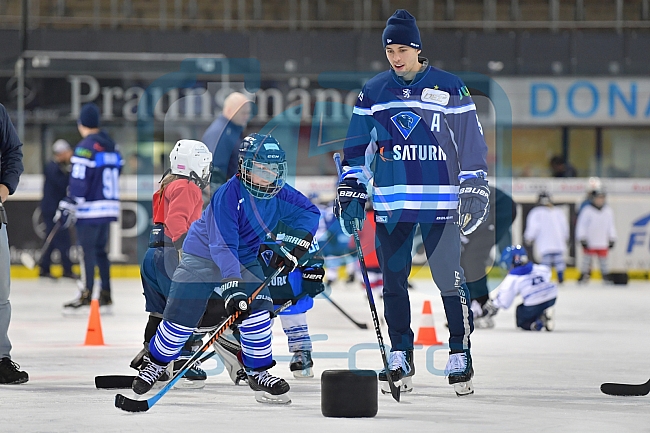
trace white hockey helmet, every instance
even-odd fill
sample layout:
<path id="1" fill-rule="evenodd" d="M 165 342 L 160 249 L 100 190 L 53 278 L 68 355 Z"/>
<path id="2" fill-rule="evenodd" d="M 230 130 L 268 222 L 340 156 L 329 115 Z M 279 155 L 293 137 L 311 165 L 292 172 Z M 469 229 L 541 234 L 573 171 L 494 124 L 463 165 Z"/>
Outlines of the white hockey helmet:
<path id="1" fill-rule="evenodd" d="M 211 172 L 212 161 L 213 155 L 203 142 L 195 140 L 182 139 L 176 143 L 169 156 L 171 165 L 170 170 L 172 174 L 185 177 L 195 183 L 203 190 L 209 184 Z"/>

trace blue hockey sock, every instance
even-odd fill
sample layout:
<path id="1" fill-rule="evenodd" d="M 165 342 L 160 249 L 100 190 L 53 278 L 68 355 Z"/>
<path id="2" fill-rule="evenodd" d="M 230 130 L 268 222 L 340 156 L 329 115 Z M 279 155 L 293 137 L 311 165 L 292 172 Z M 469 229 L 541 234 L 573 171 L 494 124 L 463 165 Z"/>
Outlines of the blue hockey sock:
<path id="1" fill-rule="evenodd" d="M 270 315 L 267 310 L 254 312 L 239 325 L 239 329 L 241 337 L 242 355 L 243 364 L 249 369 L 255 370 L 273 366 L 271 339 L 271 326 Z"/>
<path id="2" fill-rule="evenodd" d="M 168 363 L 177 358 L 187 339 L 192 335 L 194 328 L 187 327 L 163 320 L 159 326 L 155 336 L 151 341 L 149 345 L 149 349 L 152 356 L 158 361 Z"/>
<path id="3" fill-rule="evenodd" d="M 301 350 L 312 351 L 312 343 L 310 337 L 306 320 L 306 313 L 298 313 L 300 314 L 280 315 L 280 317 L 284 331 L 288 339 L 289 352 L 295 352 Z"/>

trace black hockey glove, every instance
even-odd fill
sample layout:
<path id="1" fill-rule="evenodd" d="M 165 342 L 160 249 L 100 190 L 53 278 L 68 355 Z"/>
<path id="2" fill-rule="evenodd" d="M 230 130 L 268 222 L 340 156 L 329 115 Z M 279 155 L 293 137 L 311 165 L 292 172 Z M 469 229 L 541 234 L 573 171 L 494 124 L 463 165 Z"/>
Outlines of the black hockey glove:
<path id="1" fill-rule="evenodd" d="M 608 245 L 608 249 L 610 249 L 614 248 L 615 244 L 615 242 L 614 241 L 610 241 Z"/>
<path id="2" fill-rule="evenodd" d="M 270 246 L 274 253 L 269 263 L 272 268 L 277 269 L 284 265 L 284 268 L 280 275 L 287 275 L 297 267 L 301 259 L 308 251 L 313 239 L 312 233 L 304 232 L 297 236 L 286 234 L 280 244 L 273 244 Z"/>
<path id="3" fill-rule="evenodd" d="M 311 265 L 302 269 L 302 290 L 312 298 L 323 292 L 325 288 L 323 282 L 325 271 L 321 265 Z"/>
<path id="4" fill-rule="evenodd" d="M 581 242 L 580 240 L 581 245 L 585 250 L 589 248 L 586 240 L 582 240 Z"/>
<path id="5" fill-rule="evenodd" d="M 460 215 L 459 224 L 462 235 L 468 235 L 475 231 L 479 226 L 487 217 L 489 213 L 489 192 L 488 183 L 485 179 L 479 178 L 471 178 L 462 182 L 459 193 L 460 205 Z"/>
<path id="6" fill-rule="evenodd" d="M 77 205 L 76 201 L 69 197 L 65 197 L 59 202 L 57 210 L 53 219 L 53 222 L 56 223 L 60 221 L 61 229 L 66 229 L 70 227 L 76 220 L 76 209 Z"/>
<path id="7" fill-rule="evenodd" d="M 250 310 L 248 302 L 248 296 L 244 289 L 244 281 L 238 278 L 232 278 L 230 279 L 226 279 L 222 284 L 222 296 L 225 302 L 225 307 L 227 315 L 232 315 L 239 311 L 240 313 L 238 320 L 241 320 L 250 314 Z"/>
<path id="8" fill-rule="evenodd" d="M 483 317 L 491 317 L 497 314 L 498 310 L 498 306 L 497 308 L 493 303 L 492 300 L 488 300 L 482 307 L 483 313 Z"/>
<path id="9" fill-rule="evenodd" d="M 347 236 L 351 236 L 355 227 L 359 230 L 362 229 L 365 218 L 365 206 L 368 196 L 365 185 L 354 178 L 348 178 L 342 180 L 338 186 L 337 191 L 337 196 L 334 203 L 334 214 L 339 220 L 342 230 Z M 358 220 L 358 227 L 355 226 L 355 220 Z"/>

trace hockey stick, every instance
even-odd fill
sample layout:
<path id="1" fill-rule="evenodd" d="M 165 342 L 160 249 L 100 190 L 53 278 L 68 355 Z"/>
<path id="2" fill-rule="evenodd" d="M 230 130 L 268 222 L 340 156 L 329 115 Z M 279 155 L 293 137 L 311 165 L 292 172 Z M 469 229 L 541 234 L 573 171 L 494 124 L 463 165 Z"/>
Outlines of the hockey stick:
<path id="1" fill-rule="evenodd" d="M 115 397 L 115 407 L 130 412 L 144 412 L 148 410 L 174 386 L 185 374 L 207 349 L 211 345 L 217 340 L 219 336 L 235 322 L 240 315 L 240 311 L 236 311 L 234 314 L 223 320 L 216 331 L 211 336 L 184 365 L 161 390 L 153 396 L 146 400 L 134 400 L 118 393 Z M 281 266 L 262 282 L 260 286 L 252 293 L 248 300 L 249 306 L 261 291 L 276 277 L 284 270 L 284 266 Z"/>
<path id="2" fill-rule="evenodd" d="M 59 219 L 55 224 L 46 239 L 42 247 L 38 253 L 39 260 L 36 263 L 36 258 L 24 251 L 20 255 L 20 260 L 23 265 L 30 270 L 35 268 L 38 263 L 39 266 L 44 253 L 49 247 L 54 237 L 57 233 L 61 227 L 61 222 Z"/>
<path id="3" fill-rule="evenodd" d="M 132 383 L 136 376 L 130 375 L 100 375 L 95 377 L 95 385 L 97 389 L 131 389 Z M 273 311 L 274 316 L 276 316 L 288 308 L 307 295 L 307 293 L 303 292 L 296 298 L 287 301 Z M 215 351 L 211 351 L 199 359 L 198 362 L 202 363 L 213 357 L 216 353 Z"/>
<path id="4" fill-rule="evenodd" d="M 363 277 L 372 318 L 378 342 L 387 379 L 393 397 L 398 403 L 400 400 L 400 389 L 393 382 L 388 365 L 387 357 L 377 312 L 368 275 L 364 257 L 358 232 L 359 221 L 355 219 L 355 225 L 353 233 L 361 272 Z M 338 176 L 340 181 L 342 174 L 342 169 L 340 155 L 337 151 L 333 156 L 336 165 Z"/>
<path id="5" fill-rule="evenodd" d="M 99 376 L 95 376 L 95 385 L 97 389 L 131 389 L 132 383 L 136 376 L 132 375 L 101 375 Z M 206 361 L 216 355 L 216 351 L 211 351 L 199 359 L 198 362 L 202 363 Z"/>
<path id="6" fill-rule="evenodd" d="M 600 388 L 602 392 L 609 395 L 620 396 L 644 396 L 650 393 L 650 379 L 646 383 L 642 384 L 632 384 L 610 383 L 603 383 Z"/>
<path id="7" fill-rule="evenodd" d="M 358 322 L 355 320 L 347 313 L 324 292 L 323 291 L 322 296 L 326 299 L 340 312 L 347 318 L 355 325 L 359 328 L 362 329 L 368 329 L 368 325 L 366 323 L 362 323 Z"/>

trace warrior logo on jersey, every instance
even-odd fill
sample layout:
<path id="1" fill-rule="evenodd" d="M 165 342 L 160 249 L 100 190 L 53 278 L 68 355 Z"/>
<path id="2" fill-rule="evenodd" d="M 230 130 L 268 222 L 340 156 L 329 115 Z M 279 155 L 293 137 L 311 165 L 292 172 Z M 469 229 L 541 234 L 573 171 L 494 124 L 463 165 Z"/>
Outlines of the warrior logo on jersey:
<path id="1" fill-rule="evenodd" d="M 413 130 L 420 121 L 421 117 L 416 114 L 412 112 L 407 111 L 403 111 L 391 117 L 392 122 L 393 122 L 401 134 L 405 139 L 409 139 L 408 138 Z"/>
<path id="2" fill-rule="evenodd" d="M 411 89 L 405 88 L 401 90 L 403 91 L 403 97 L 406 98 L 410 98 L 411 94 Z"/>
<path id="3" fill-rule="evenodd" d="M 273 255 L 273 251 L 271 250 L 265 250 L 260 253 L 260 254 L 266 265 L 268 266 L 270 265 L 270 261 Z"/>

